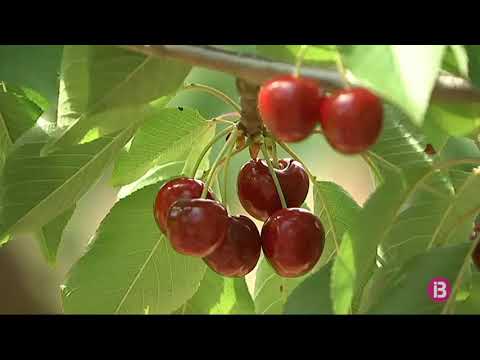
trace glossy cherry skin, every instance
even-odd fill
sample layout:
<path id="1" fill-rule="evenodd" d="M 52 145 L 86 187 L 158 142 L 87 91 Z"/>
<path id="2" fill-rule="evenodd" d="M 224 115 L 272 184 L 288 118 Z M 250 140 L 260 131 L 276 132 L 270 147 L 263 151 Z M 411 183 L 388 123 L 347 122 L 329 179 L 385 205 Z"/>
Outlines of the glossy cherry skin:
<path id="1" fill-rule="evenodd" d="M 174 249 L 181 254 L 193 256 L 204 257 L 210 254 L 218 248 L 225 240 L 228 228 L 228 215 L 226 209 L 218 202 L 213 199 L 181 199 L 176 201 L 170 208 L 167 217 L 167 235 Z"/>
<path id="2" fill-rule="evenodd" d="M 243 216 L 237 216 L 235 217 L 230 217 L 227 236 L 224 242 L 211 254 L 204 258 L 205 263 L 214 271 L 221 275 L 228 277 L 243 277 L 252 271 L 255 267 L 259 259 L 261 251 L 260 234 L 254 222 L 247 217 Z"/>
<path id="3" fill-rule="evenodd" d="M 250 215 L 259 220 L 264 221 L 276 211 L 282 208 L 280 200 L 272 177 L 265 160 L 256 159 L 250 161 L 243 166 L 238 176 L 237 187 L 239 199 L 243 207 Z M 309 179 L 302 165 L 298 162 L 291 159 L 283 159 L 278 161 L 280 169 L 275 169 L 283 193 L 288 207 L 300 207 L 304 202 L 309 190 Z"/>
<path id="4" fill-rule="evenodd" d="M 316 264 L 320 258 L 324 248 L 325 234 L 323 226 L 318 218 L 307 210 L 300 208 L 292 208 L 288 209 L 281 209 L 271 216 L 264 225 L 262 229 L 261 236 L 262 248 L 265 256 L 273 268 L 280 276 L 287 277 L 296 277 L 301 276 L 309 272 Z"/>
<path id="5" fill-rule="evenodd" d="M 171 180 L 164 184 L 157 194 L 154 206 L 154 217 L 160 229 L 163 233 L 166 233 L 167 214 L 170 207 L 174 202 L 180 199 L 185 199 L 200 198 L 205 183 L 195 179 L 182 177 Z M 208 190 L 207 198 L 214 200 L 213 194 Z"/>
<path id="6" fill-rule="evenodd" d="M 314 82 L 307 79 L 295 77 L 291 75 L 278 77 L 266 82 L 260 89 L 258 97 L 258 104 L 259 112 L 264 123 L 275 136 L 279 139 L 286 142 L 298 142 L 308 137 L 312 132 L 320 116 L 319 102 L 323 97 L 323 90 Z"/>
<path id="7" fill-rule="evenodd" d="M 332 147 L 339 152 L 346 154 L 357 154 L 366 150 L 376 142 L 383 128 L 383 108 L 381 100 L 374 94 L 365 88 L 352 88 L 338 91 L 328 98 L 321 107 L 322 112 L 321 123 L 325 137 Z"/>

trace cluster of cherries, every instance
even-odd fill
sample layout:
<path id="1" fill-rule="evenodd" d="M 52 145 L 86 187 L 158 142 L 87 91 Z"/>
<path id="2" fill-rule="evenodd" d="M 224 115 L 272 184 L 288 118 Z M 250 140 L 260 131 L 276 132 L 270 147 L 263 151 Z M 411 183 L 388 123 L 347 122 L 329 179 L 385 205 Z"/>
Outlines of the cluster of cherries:
<path id="1" fill-rule="evenodd" d="M 263 160 L 253 159 L 243 166 L 238 177 L 238 193 L 241 203 L 247 212 L 256 219 L 265 221 L 260 234 L 255 223 L 246 216 L 229 216 L 225 207 L 216 200 L 211 190 L 207 191 L 206 199 L 201 197 L 205 184 L 199 180 L 183 177 L 174 179 L 166 183 L 157 194 L 154 210 L 155 219 L 161 231 L 165 233 L 176 251 L 185 255 L 201 257 L 210 268 L 219 274 L 230 277 L 243 277 L 254 269 L 259 259 L 261 250 L 276 272 L 283 277 L 295 277 L 303 275 L 310 271 L 318 261 L 323 251 L 325 234 L 320 220 L 310 212 L 300 207 L 308 194 L 309 180 L 301 164 L 290 159 L 279 160 L 279 167 L 275 172 L 282 189 L 288 208 L 283 208 L 267 163 Z"/>
<path id="2" fill-rule="evenodd" d="M 259 93 L 259 111 L 264 123 L 277 139 L 287 142 L 297 142 L 305 139 L 313 133 L 316 126 L 319 123 L 327 140 L 334 149 L 345 154 L 357 154 L 363 152 L 376 142 L 383 127 L 383 108 L 381 100 L 369 90 L 361 87 L 345 88 L 328 95 L 314 82 L 308 79 L 288 75 L 273 79 L 263 85 Z"/>
<path id="3" fill-rule="evenodd" d="M 264 159 L 257 159 L 256 154 L 242 167 L 237 180 L 237 189 L 239 200 L 248 214 L 264 223 L 260 233 L 252 220 L 245 216 L 230 216 L 224 206 L 217 200 L 210 189 L 203 190 L 206 184 L 197 179 L 182 177 L 167 182 L 158 192 L 154 208 L 155 219 L 160 229 L 167 237 L 176 251 L 184 255 L 201 257 L 210 268 L 223 276 L 243 277 L 255 268 L 262 250 L 266 258 L 277 273 L 284 277 L 298 277 L 311 271 L 320 258 L 324 248 L 325 236 L 324 228 L 318 217 L 301 207 L 309 191 L 309 177 L 301 163 L 292 159 L 282 159 L 271 165 Z M 376 142 L 383 125 L 383 108 L 380 100 L 368 90 L 363 88 L 346 88 L 328 96 L 316 83 L 310 80 L 289 75 L 276 78 L 263 84 L 258 95 L 258 110 L 264 124 L 277 141 L 298 142 L 308 137 L 320 123 L 326 138 L 333 148 L 345 154 L 354 154 L 362 152 Z M 277 186 L 281 189 L 283 200 L 277 190 Z"/>

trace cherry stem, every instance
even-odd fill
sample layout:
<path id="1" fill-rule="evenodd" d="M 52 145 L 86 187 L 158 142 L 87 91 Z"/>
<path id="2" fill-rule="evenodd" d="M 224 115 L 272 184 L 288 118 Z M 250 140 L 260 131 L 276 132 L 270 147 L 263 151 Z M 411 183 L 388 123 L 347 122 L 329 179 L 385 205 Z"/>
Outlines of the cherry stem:
<path id="1" fill-rule="evenodd" d="M 232 132 L 229 139 L 228 140 L 223 146 L 214 162 L 206 180 L 205 183 L 201 196 L 202 199 L 206 198 L 207 192 L 215 173 L 215 171 L 225 154 L 229 149 L 236 141 L 237 135 L 237 131 L 239 131 L 235 128 Z"/>
<path id="2" fill-rule="evenodd" d="M 224 160 L 224 170 L 223 168 L 224 176 L 223 191 L 222 197 L 222 201 L 227 209 L 228 212 L 228 202 L 227 200 L 228 194 L 227 190 L 228 178 L 229 171 L 228 171 L 230 160 L 233 155 L 233 151 L 234 149 L 237 136 L 237 132 L 231 134 L 231 137 L 234 137 L 234 140 L 228 148 L 228 151 L 226 156 Z M 220 163 L 219 166 L 221 165 Z"/>
<path id="3" fill-rule="evenodd" d="M 283 208 L 287 208 L 287 206 L 284 195 L 279 182 L 270 158 L 268 153 L 266 145 L 264 141 L 261 147 L 263 155 L 266 161 L 267 161 L 268 167 L 272 177 Z"/>
<path id="4" fill-rule="evenodd" d="M 341 58 L 340 52 L 337 52 L 336 61 L 336 63 L 337 69 L 341 77 L 343 83 L 346 88 L 350 88 L 350 85 L 346 75 L 346 71 L 345 67 Z"/>
<path id="5" fill-rule="evenodd" d="M 239 119 L 241 115 L 237 112 L 233 112 L 229 113 L 223 114 L 217 117 L 215 117 L 209 120 L 209 121 L 214 122 L 220 122 L 230 124 L 230 125 L 238 123 Z M 235 121 L 225 120 L 229 117 L 235 117 L 238 119 Z"/>
<path id="6" fill-rule="evenodd" d="M 194 178 L 203 159 L 206 154 L 210 149 L 217 141 L 225 136 L 232 131 L 232 130 L 235 126 L 236 125 L 231 125 L 218 133 L 205 147 L 200 154 L 195 164 L 191 173 L 191 177 Z"/>
<path id="7" fill-rule="evenodd" d="M 295 67 L 294 76 L 297 77 L 299 76 L 301 66 L 307 50 L 308 50 L 309 46 L 310 45 L 301 45 L 301 47 L 297 56 L 297 59 Z"/>
<path id="8" fill-rule="evenodd" d="M 231 106 L 239 113 L 241 112 L 241 108 L 239 104 L 238 104 L 226 94 L 212 87 L 205 85 L 193 83 L 188 84 L 184 85 L 183 90 L 190 90 L 194 89 L 203 91 L 215 96 L 223 101 L 227 104 Z"/>
<path id="9" fill-rule="evenodd" d="M 282 142 L 278 140 L 275 141 L 293 158 L 293 159 L 297 161 L 302 165 L 306 172 L 311 182 L 315 182 L 317 178 L 313 175 L 305 164 L 301 159 L 289 146 Z"/>

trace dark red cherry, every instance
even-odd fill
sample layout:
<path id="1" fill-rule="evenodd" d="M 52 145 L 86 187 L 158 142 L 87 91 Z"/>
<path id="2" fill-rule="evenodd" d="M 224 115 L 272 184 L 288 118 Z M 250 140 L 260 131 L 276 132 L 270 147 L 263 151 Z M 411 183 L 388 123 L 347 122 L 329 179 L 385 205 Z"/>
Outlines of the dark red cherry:
<path id="1" fill-rule="evenodd" d="M 480 243 L 478 243 L 472 255 L 472 259 L 478 270 L 480 270 Z"/>
<path id="2" fill-rule="evenodd" d="M 276 211 L 282 208 L 280 200 L 272 177 L 269 171 L 268 166 L 265 160 L 256 159 L 250 161 L 243 166 L 239 174 L 237 182 L 237 187 L 239 199 L 244 209 L 252 216 L 259 220 L 264 221 Z M 279 161 L 279 169 L 275 169 L 280 184 L 288 207 L 300 207 L 304 202 L 309 190 L 309 179 L 302 165 L 298 162 L 291 159 L 283 159 Z"/>
<path id="3" fill-rule="evenodd" d="M 255 267 L 259 259 L 261 250 L 260 235 L 255 223 L 247 217 L 243 216 L 230 217 L 227 236 L 222 245 L 211 254 L 204 258 L 205 263 L 213 270 L 221 275 L 229 277 L 243 277 L 252 271 Z"/>
<path id="4" fill-rule="evenodd" d="M 259 112 L 264 123 L 273 134 L 279 139 L 286 142 L 297 142 L 303 140 L 311 134 L 316 124 L 320 117 L 319 101 L 323 98 L 323 90 L 314 82 L 304 78 L 300 78 L 290 75 L 278 77 L 266 82 L 260 89 L 258 97 L 258 104 Z"/>
<path id="5" fill-rule="evenodd" d="M 271 216 L 264 225 L 262 229 L 261 236 L 262 248 L 265 256 L 271 265 L 278 274 L 284 277 L 296 277 L 301 276 L 309 272 L 316 264 L 320 258 L 324 248 L 325 234 L 324 229 L 319 219 L 307 210 L 300 208 L 292 208 L 288 209 L 281 209 Z"/>
<path id="6" fill-rule="evenodd" d="M 164 233 L 166 232 L 166 221 L 168 211 L 171 205 L 176 201 L 180 199 L 186 199 L 199 198 L 203 190 L 204 184 L 202 181 L 190 178 L 183 177 L 171 180 L 162 186 L 162 187 L 157 194 L 154 207 L 154 217 L 161 231 Z M 214 196 L 210 190 L 207 194 L 207 198 L 214 200 Z"/>
<path id="7" fill-rule="evenodd" d="M 226 209 L 218 202 L 213 200 L 196 198 L 198 199 L 181 199 L 175 202 L 170 208 L 167 217 L 167 235 L 174 249 L 181 254 L 202 257 L 209 255 L 219 247 L 224 241 L 226 237 L 228 228 L 228 215 Z"/>
<path id="8" fill-rule="evenodd" d="M 325 137 L 332 147 L 338 151 L 345 154 L 355 154 L 363 152 L 376 142 L 383 128 L 383 108 L 382 103 L 378 97 L 367 89 L 363 88 L 351 88 L 341 90 L 335 93 L 330 97 L 326 99 L 324 104 L 321 105 L 322 115 L 321 123 Z"/>

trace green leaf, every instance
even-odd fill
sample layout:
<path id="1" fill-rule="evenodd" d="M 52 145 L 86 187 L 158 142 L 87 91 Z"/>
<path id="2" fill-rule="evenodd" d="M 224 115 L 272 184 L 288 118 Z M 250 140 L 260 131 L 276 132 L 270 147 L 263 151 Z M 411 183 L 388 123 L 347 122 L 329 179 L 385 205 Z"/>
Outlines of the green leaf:
<path id="1" fill-rule="evenodd" d="M 399 177 L 391 177 L 388 181 L 378 187 L 365 204 L 359 216 L 354 220 L 350 230 L 345 233 L 332 269 L 332 275 L 331 290 L 335 314 L 346 314 L 356 310 L 355 302 L 361 295 L 362 290 L 372 273 L 374 269 L 377 252 L 377 248 L 384 239 L 389 227 L 395 221 L 398 209 L 401 207 L 406 191 L 405 185 Z"/>
<path id="2" fill-rule="evenodd" d="M 440 69 L 445 45 L 355 45 L 351 46 L 339 46 L 340 52 L 345 65 L 359 82 L 375 91 L 398 106 L 408 114 L 416 125 L 421 125 L 430 100 L 430 96 Z"/>
<path id="3" fill-rule="evenodd" d="M 457 245 L 432 249 L 424 254 L 416 256 L 407 262 L 389 279 L 385 295 L 381 301 L 372 307 L 370 312 L 376 314 L 440 314 L 444 306 L 444 303 L 435 303 L 429 298 L 428 291 L 428 285 L 431 280 L 436 277 L 446 277 L 453 285 L 457 277 L 459 272 L 469 255 L 470 244 L 466 243 Z"/>
<path id="4" fill-rule="evenodd" d="M 467 299 L 456 304 L 456 314 L 480 314 L 480 272 L 474 272 L 472 275 L 472 282 L 468 298 Z"/>
<path id="5" fill-rule="evenodd" d="M 184 166 L 185 161 L 177 161 L 175 162 L 171 162 L 154 167 L 148 171 L 145 175 L 138 180 L 130 184 L 123 186 L 118 193 L 117 197 L 121 199 L 140 189 L 149 185 L 154 184 L 160 182 L 165 182 L 172 178 L 182 174 L 182 170 Z"/>
<path id="6" fill-rule="evenodd" d="M 59 72 L 62 55 L 63 45 L 0 45 L 0 59 L 2 59 L 0 66 L 0 79 L 13 84 L 21 84 L 42 94 L 52 103 L 56 102 L 58 96 L 59 80 L 58 76 Z M 35 102 L 29 95 L 28 97 Z"/>
<path id="7" fill-rule="evenodd" d="M 302 45 L 256 45 L 256 54 L 273 60 L 295 64 L 298 58 Z M 337 56 L 337 50 L 335 45 L 309 45 L 304 55 L 302 63 L 304 65 L 320 65 L 324 66 L 329 64 L 334 66 Z"/>
<path id="8" fill-rule="evenodd" d="M 468 58 L 466 50 L 464 46 L 460 45 L 449 45 L 446 49 L 445 54 L 443 59 L 443 63 L 442 68 L 447 71 L 454 75 L 459 76 L 466 78 L 468 77 Z"/>
<path id="9" fill-rule="evenodd" d="M 43 111 L 38 105 L 26 97 L 22 89 L 13 86 L 4 82 L 0 82 L 0 170 L 3 165 L 10 147 L 19 137 L 34 125 L 37 120 L 41 115 Z"/>
<path id="10" fill-rule="evenodd" d="M 330 290 L 330 282 L 332 263 L 329 263 L 329 265 L 325 266 L 320 270 L 307 278 L 291 292 L 286 303 L 284 314 L 333 314 Z"/>
<path id="11" fill-rule="evenodd" d="M 177 311 L 177 313 L 184 314 L 249 314 L 254 313 L 254 306 L 253 301 L 250 295 L 244 278 L 228 278 L 219 275 L 207 267 L 205 275 L 196 294 Z"/>
<path id="12" fill-rule="evenodd" d="M 443 103 L 436 103 L 431 105 L 429 109 L 428 117 L 431 117 L 441 129 L 450 135 L 458 137 L 469 135 L 480 130 L 480 103 L 464 103 L 460 104 L 456 103 Z"/>
<path id="13" fill-rule="evenodd" d="M 209 134 L 212 128 L 215 128 L 215 124 L 211 122 L 207 122 L 197 111 L 185 108 L 167 108 L 160 111 L 146 121 L 136 134 L 128 152 L 122 154 L 119 158 L 117 162 L 113 173 L 112 182 L 115 186 L 128 184 L 136 180 L 142 176 L 153 166 L 172 161 L 185 159 L 199 139 Z"/>
<path id="14" fill-rule="evenodd" d="M 467 52 L 468 58 L 468 71 L 470 79 L 476 87 L 480 87 L 480 45 L 464 45 Z"/>
<path id="15" fill-rule="evenodd" d="M 106 167 L 115 157 L 132 136 L 137 127 L 133 126 L 122 131 L 87 144 L 67 147 L 60 152 L 54 152 L 47 156 L 40 156 L 40 151 L 48 139 L 44 132 L 32 138 L 30 142 L 25 142 L 12 152 L 6 162 L 0 182 L 0 238 L 14 230 L 19 231 L 37 229 L 61 214 L 68 209 L 95 183 Z"/>
<path id="16" fill-rule="evenodd" d="M 335 183 L 323 181 L 317 181 L 313 184 L 314 198 L 314 212 L 320 219 L 324 228 L 326 236 L 324 249 L 317 268 L 319 268 L 329 261 L 339 247 L 344 233 L 351 225 L 354 219 L 359 214 L 360 208 L 359 206 L 346 191 Z"/>
<path id="17" fill-rule="evenodd" d="M 439 125 L 436 120 L 435 111 L 432 111 L 432 104 L 428 110 L 422 127 L 425 137 L 425 142 L 432 145 L 437 152 L 441 152 L 443 148 L 449 140 L 450 135 L 441 127 Z"/>
<path id="18" fill-rule="evenodd" d="M 276 274 L 264 256 L 262 257 L 256 274 L 254 295 L 255 311 L 256 314 L 282 314 L 284 310 L 284 306 L 290 293 L 304 280 L 308 277 L 308 274 L 297 278 L 284 278 Z"/>
<path id="19" fill-rule="evenodd" d="M 202 259 L 182 255 L 175 252 L 166 238 L 158 229 L 152 213 L 152 205 L 157 192 L 162 184 L 158 183 L 146 187 L 117 202 L 100 226 L 87 252 L 71 269 L 62 291 L 64 309 L 66 313 L 101 314 L 109 313 L 152 314 L 172 313 L 193 296 L 196 292 L 204 275 L 206 267 Z"/>
<path id="20" fill-rule="evenodd" d="M 39 233 L 39 237 L 40 247 L 43 254 L 48 263 L 55 264 L 57 256 L 58 249 L 61 242 L 64 230 L 71 218 L 75 210 L 75 206 L 74 206 L 57 217 L 44 226 L 42 228 Z"/>
<path id="21" fill-rule="evenodd" d="M 63 134 L 48 145 L 45 151 L 50 151 L 55 148 L 76 143 L 86 134 L 89 129 L 97 125 L 99 120 L 96 114 L 119 107 L 132 107 L 145 105 L 163 96 L 173 94 L 180 86 L 190 70 L 189 65 L 164 58 L 160 59 L 143 55 L 113 46 L 94 45 L 96 46 L 65 46 L 63 56 L 61 72 L 58 117 L 58 125 L 64 129 Z"/>

